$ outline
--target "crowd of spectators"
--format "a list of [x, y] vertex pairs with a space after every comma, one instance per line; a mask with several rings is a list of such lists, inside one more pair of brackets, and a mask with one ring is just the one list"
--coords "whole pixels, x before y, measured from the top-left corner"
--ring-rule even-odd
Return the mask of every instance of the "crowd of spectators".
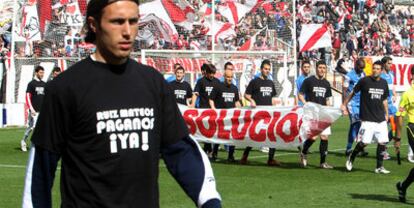
[[[215, 45], [215, 50], [221, 50], [236, 51], [257, 33], [260, 32], [254, 40], [253, 47], [249, 50], [277, 50], [292, 44], [292, 28], [293, 22], [292, 15], [292, 1], [271, 1], [256, 7], [250, 5], [244, 0], [236, 0], [235, 2], [248, 7], [254, 8], [244, 16], [237, 24], [233, 26], [236, 35], [224, 38], [218, 38]], [[172, 49], [181, 50], [185, 49], [202, 50], [212, 50], [213, 37], [208, 33], [212, 28], [209, 21], [212, 17], [199, 12], [203, 6], [199, 1], [193, 0], [188, 2], [190, 2], [197, 14], [197, 23], [193, 25], [192, 31], [176, 25], [179, 36], [174, 38], [171, 43], [157, 37], [149, 44], [140, 44], [140, 48], [161, 49]], [[226, 1], [216, 1], [215, 20], [217, 24], [221, 24], [232, 22], [222, 15], [219, 9], [226, 6]]]
[[331, 65], [337, 65], [337, 71], [348, 70], [359, 56], [379, 56], [390, 55], [403, 57], [414, 56], [414, 11], [411, 7], [405, 6], [396, 6], [381, 0], [341, 0], [337, 1], [329, 0], [297, 0], [297, 34], [300, 34], [302, 24], [319, 23], [327, 26], [332, 38], [332, 48], [323, 48], [316, 50], [304, 52], [299, 54], [299, 59], [325, 59]]
[[[351, 63], [359, 56], [380, 56], [384, 55], [405, 56], [414, 56], [414, 14], [410, 7], [396, 7], [381, 0], [296, 0], [296, 33], [299, 37], [302, 24], [317, 23], [326, 24], [331, 34], [333, 47], [304, 52], [299, 54], [299, 59], [325, 59], [330, 66], [339, 63]], [[214, 40], [213, 36], [208, 34], [212, 28], [208, 23], [212, 19], [200, 11], [206, 6], [202, 1], [194, 0], [188, 0], [194, 9], [197, 16], [191, 30], [187, 30], [183, 27], [176, 25], [178, 35], [167, 41], [155, 35], [154, 42], [138, 41], [134, 50], [145, 49], [202, 50], [211, 50], [213, 42], [216, 41], [215, 50], [238, 51], [249, 39], [253, 39], [253, 47], [249, 50], [281, 50], [286, 51], [288, 47], [293, 47], [293, 1], [283, 0], [266, 1], [259, 6], [254, 7], [233, 27], [236, 35], [228, 36]], [[52, 10], [53, 17], [45, 32], [41, 41], [34, 41], [16, 42], [16, 56], [33, 57], [81, 57], [92, 52], [94, 48], [92, 44], [87, 44], [83, 41], [81, 28], [61, 24], [62, 13], [66, 10], [64, 5], [59, 5]], [[216, 1], [215, 21], [223, 24], [231, 22], [218, 9], [225, 6], [226, 1]], [[234, 2], [251, 7], [248, 0], [237, 0]]]

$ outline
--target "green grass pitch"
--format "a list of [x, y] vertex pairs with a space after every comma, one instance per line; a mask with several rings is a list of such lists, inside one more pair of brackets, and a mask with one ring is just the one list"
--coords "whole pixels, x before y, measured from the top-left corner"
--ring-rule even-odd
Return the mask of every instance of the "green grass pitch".
[[[356, 158], [353, 172], [346, 172], [344, 165], [346, 159], [344, 155], [348, 125], [348, 119], [344, 117], [340, 119], [333, 125], [332, 132], [329, 142], [329, 153], [327, 161], [336, 168], [332, 170], [325, 170], [318, 168], [319, 160], [318, 141], [311, 148], [312, 153], [308, 156], [310, 168], [304, 169], [299, 166], [299, 160], [297, 150], [277, 150], [276, 157], [283, 163], [282, 167], [266, 167], [267, 154], [256, 151], [251, 152], [250, 165], [243, 166], [236, 164], [228, 164], [224, 161], [227, 155], [223, 150], [218, 153], [221, 160], [212, 164], [217, 181], [217, 186], [223, 200], [223, 207], [245, 208], [256, 207], [264, 208], [283, 207], [364, 207], [412, 207], [414, 203], [414, 187], [408, 190], [408, 204], [403, 204], [398, 201], [395, 186], [396, 182], [405, 178], [409, 171], [414, 165], [407, 162], [406, 158], [407, 150], [407, 142], [405, 134], [403, 138], [402, 155], [403, 161], [402, 165], [398, 165], [395, 159], [394, 149], [391, 143], [389, 149], [392, 159], [384, 162], [385, 167], [392, 172], [388, 175], [378, 175], [373, 172], [375, 165], [375, 144], [368, 146], [369, 156], [365, 158]], [[7, 208], [21, 207], [25, 169], [28, 153], [20, 151], [19, 145], [24, 129], [1, 129], [0, 137], [0, 207]], [[186, 208], [195, 206], [169, 174], [164, 164], [160, 161], [160, 174], [159, 178], [160, 196], [160, 206], [170, 208]], [[59, 207], [60, 200], [59, 193], [59, 182], [55, 182], [54, 193], [54, 207]], [[240, 158], [242, 150], [236, 150], [236, 159]], [[59, 170], [57, 174], [59, 180]]]

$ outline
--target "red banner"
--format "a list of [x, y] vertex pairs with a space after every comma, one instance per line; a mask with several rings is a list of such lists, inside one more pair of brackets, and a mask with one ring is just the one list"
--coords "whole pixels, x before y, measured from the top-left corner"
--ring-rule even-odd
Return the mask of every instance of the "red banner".
[[187, 124], [191, 135], [197, 140], [201, 142], [217, 143], [222, 144], [229, 144], [241, 147], [248, 146], [257, 147], [261, 147], [265, 146], [282, 148], [297, 147], [307, 138], [320, 134], [325, 129], [329, 127], [342, 113], [339, 109], [310, 103], [302, 108], [294, 107], [260, 107], [253, 109], [249, 108], [235, 109], [190, 109], [185, 106], [180, 105], [180, 109]]

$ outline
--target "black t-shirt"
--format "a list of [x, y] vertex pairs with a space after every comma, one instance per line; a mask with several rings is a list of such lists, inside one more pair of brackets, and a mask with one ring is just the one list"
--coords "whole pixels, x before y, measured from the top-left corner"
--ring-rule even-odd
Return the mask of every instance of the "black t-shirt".
[[332, 95], [331, 87], [329, 83], [326, 79], [319, 79], [314, 76], [308, 77], [310, 78], [305, 79], [301, 87], [300, 92], [300, 93], [304, 95], [307, 102], [312, 102], [317, 103], [322, 105], [326, 105], [327, 103], [327, 98], [331, 97]]
[[28, 83], [26, 92], [31, 94], [31, 103], [33, 107], [36, 112], [39, 112], [41, 108], [45, 93], [44, 94], [46, 84], [44, 81], [40, 80], [35, 80], [35, 79]]
[[220, 81], [216, 78], [212, 78], [214, 79], [210, 80], [205, 77], [203, 77], [197, 82], [195, 87], [194, 92], [197, 92], [199, 95], [199, 108], [210, 108], [209, 101], [209, 97], [214, 88], [219, 84], [220, 84]]
[[389, 94], [389, 91], [387, 83], [384, 79], [376, 80], [370, 76], [360, 79], [353, 89], [355, 93], [361, 92], [360, 107], [360, 117], [362, 121], [380, 122], [385, 121], [385, 111], [383, 103], [384, 99], [386, 101]]
[[257, 106], [258, 105], [267, 106], [272, 105], [272, 98], [276, 96], [276, 90], [274, 84], [271, 80], [264, 80], [260, 78], [256, 78], [252, 80], [251, 80], [248, 85], [246, 89], [245, 94], [247, 94], [251, 95], [253, 100], [255, 101]]
[[180, 82], [174, 81], [173, 81], [169, 83], [169, 85], [173, 91], [175, 95], [177, 103], [184, 104], [182, 105], [187, 105], [187, 99], [191, 98], [192, 96], [192, 91], [191, 87], [189, 83], [185, 81]]
[[213, 100], [216, 108], [236, 108], [235, 103], [239, 101], [240, 100], [239, 95], [238, 89], [235, 85], [231, 84], [229, 85], [224, 83], [220, 83], [216, 88], [214, 88], [210, 96], [210, 99]]
[[188, 135], [188, 130], [179, 110], [173, 93], [161, 74], [154, 69], [138, 63], [131, 59], [124, 64], [119, 66], [110, 65], [93, 61], [90, 57], [77, 63], [52, 81], [47, 84], [45, 97], [42, 109], [47, 109], [40, 114], [32, 139], [34, 144], [50, 151], [60, 153], [62, 157], [61, 189], [62, 195], [62, 207], [159, 207], [158, 178], [159, 157], [161, 148], [175, 143]]

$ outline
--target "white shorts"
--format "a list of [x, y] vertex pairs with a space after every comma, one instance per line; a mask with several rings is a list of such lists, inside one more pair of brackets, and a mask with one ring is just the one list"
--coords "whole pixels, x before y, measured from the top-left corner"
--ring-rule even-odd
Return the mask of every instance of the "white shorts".
[[358, 142], [361, 141], [365, 144], [368, 144], [373, 143], [373, 139], [375, 142], [380, 143], [384, 144], [389, 142], [388, 135], [388, 131], [387, 122], [385, 121], [381, 122], [381, 123], [365, 121], [362, 121], [360, 129], [358, 133], [357, 140]]
[[319, 134], [321, 135], [327, 136], [331, 135], [331, 127], [326, 128], [324, 131], [323, 131]]

